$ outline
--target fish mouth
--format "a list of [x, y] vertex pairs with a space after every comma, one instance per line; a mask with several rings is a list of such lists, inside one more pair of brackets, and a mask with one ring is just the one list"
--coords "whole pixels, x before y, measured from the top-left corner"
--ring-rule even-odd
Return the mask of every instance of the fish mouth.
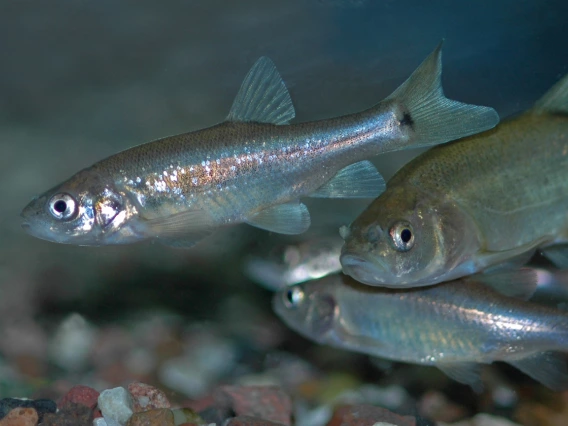
[[381, 285], [385, 285], [382, 275], [384, 274], [384, 267], [378, 259], [371, 260], [369, 257], [356, 253], [347, 251], [341, 254], [340, 259], [343, 271], [347, 275], [362, 283], [375, 286]]

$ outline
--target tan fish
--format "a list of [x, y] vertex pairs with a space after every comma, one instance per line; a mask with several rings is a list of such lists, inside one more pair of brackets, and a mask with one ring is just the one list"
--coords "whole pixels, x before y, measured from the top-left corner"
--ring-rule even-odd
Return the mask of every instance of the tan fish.
[[23, 210], [24, 228], [34, 236], [55, 242], [85, 245], [120, 244], [155, 238], [167, 245], [188, 247], [220, 226], [244, 222], [263, 229], [284, 234], [302, 234], [310, 225], [310, 215], [299, 197], [376, 197], [384, 188], [382, 177], [365, 158], [386, 152], [437, 144], [485, 130], [497, 124], [499, 118], [493, 109], [455, 102], [444, 98], [440, 83], [441, 63], [440, 45], [393, 94], [378, 104], [363, 112], [321, 121], [287, 125], [295, 114], [287, 89], [272, 62], [267, 58], [260, 58], [246, 76], [225, 122], [202, 130], [170, 137], [135, 147], [100, 161], [35, 199]]
[[[407, 164], [389, 181], [387, 191], [380, 196], [348, 228], [342, 228], [341, 232], [345, 240], [341, 260], [343, 271], [357, 280], [370, 285], [397, 287], [411, 287], [429, 285], [471, 274], [514, 259], [519, 262], [528, 260], [535, 249], [568, 242], [568, 75], [554, 86], [532, 109], [520, 116], [505, 121], [491, 131], [431, 149]], [[555, 248], [546, 254], [559, 265], [568, 265], [566, 252]]]
[[530, 297], [536, 288], [536, 274], [530, 269], [511, 272], [470, 277], [419, 289], [390, 289], [363, 285], [344, 275], [332, 275], [292, 287], [275, 294], [273, 301], [273, 309], [287, 325], [301, 334], [319, 343], [402, 362], [435, 366], [457, 381], [470, 385], [477, 390], [481, 389], [481, 365], [499, 361], [507, 362], [548, 387], [557, 390], [568, 388], [568, 375], [565, 356], [560, 352], [568, 352], [568, 312], [522, 300]]

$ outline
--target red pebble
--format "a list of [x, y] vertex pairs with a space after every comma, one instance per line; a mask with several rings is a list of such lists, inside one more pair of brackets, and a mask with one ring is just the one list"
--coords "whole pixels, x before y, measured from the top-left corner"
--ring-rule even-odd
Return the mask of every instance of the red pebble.
[[230, 419], [224, 426], [283, 426], [279, 423], [275, 423], [264, 419], [254, 417], [246, 416], [239, 416]]
[[380, 407], [369, 405], [347, 405], [337, 408], [327, 426], [371, 426], [378, 422], [383, 422], [390, 423], [397, 426], [416, 426], [416, 421], [414, 417], [410, 416], [400, 416], [386, 409]]
[[155, 409], [170, 408], [171, 406], [170, 402], [162, 391], [152, 386], [138, 382], [133, 382], [128, 385], [128, 390], [134, 399], [134, 412], [141, 412]]
[[227, 408], [231, 408], [238, 416], [247, 416], [254, 417], [278, 423], [287, 426], [291, 425], [291, 413], [292, 409], [290, 397], [278, 387], [265, 386], [223, 386], [215, 390], [213, 396], [217, 404]]
[[96, 390], [87, 386], [78, 385], [73, 387], [61, 398], [57, 404], [58, 408], [62, 408], [64, 406], [69, 403], [73, 403], [82, 405], [87, 407], [92, 410], [96, 407], [99, 394]]

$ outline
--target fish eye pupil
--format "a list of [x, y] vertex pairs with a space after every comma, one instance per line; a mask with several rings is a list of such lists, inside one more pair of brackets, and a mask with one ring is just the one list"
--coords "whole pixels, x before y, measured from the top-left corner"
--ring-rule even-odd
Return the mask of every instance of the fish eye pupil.
[[301, 304], [304, 297], [304, 293], [303, 290], [297, 287], [295, 287], [287, 290], [284, 296], [284, 303], [287, 308], [292, 309], [297, 308]]
[[404, 229], [403, 229], [400, 235], [401, 240], [405, 243], [407, 243], [411, 240], [412, 236], [412, 235], [411, 231], [407, 228], [406, 228]]
[[294, 304], [295, 300], [294, 296], [294, 292], [292, 290], [288, 290], [286, 295], [288, 302], [292, 305]]
[[54, 203], [53, 207], [56, 212], [61, 213], [65, 212], [65, 211], [67, 208], [67, 204], [66, 202], [62, 200], [59, 200]]

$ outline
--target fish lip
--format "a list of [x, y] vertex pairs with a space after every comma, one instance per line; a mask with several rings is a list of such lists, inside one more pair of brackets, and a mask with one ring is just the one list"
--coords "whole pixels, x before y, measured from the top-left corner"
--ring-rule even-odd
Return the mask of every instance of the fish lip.
[[340, 259], [343, 271], [347, 275], [362, 283], [370, 285], [384, 285], [384, 281], [379, 278], [380, 273], [385, 270], [384, 265], [380, 259], [372, 259], [364, 254], [350, 251], [346, 251], [341, 254]]

